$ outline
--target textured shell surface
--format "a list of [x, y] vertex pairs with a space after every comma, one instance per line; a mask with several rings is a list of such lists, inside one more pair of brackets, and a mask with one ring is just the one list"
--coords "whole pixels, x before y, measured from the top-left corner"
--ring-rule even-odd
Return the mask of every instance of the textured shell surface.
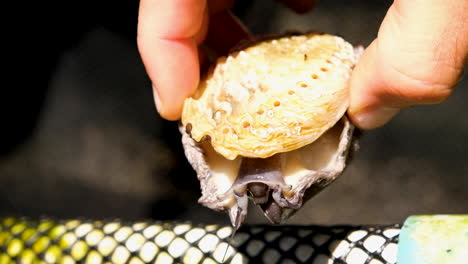
[[190, 124], [191, 129], [190, 134], [195, 141], [200, 141], [208, 136], [215, 151], [231, 161], [238, 156], [257, 158], [266, 158], [278, 153], [290, 151], [304, 146], [314, 141], [335, 124], [344, 114], [348, 106], [348, 80], [357, 59], [353, 46], [338, 36], [311, 33], [307, 35], [291, 36], [261, 42], [217, 60], [216, 65], [201, 82], [195, 95], [185, 101], [182, 117], [182, 123], [185, 127]]
[[348, 84], [350, 75], [362, 49], [356, 48], [339, 37], [325, 34], [309, 34], [296, 36], [288, 36], [258, 42], [246, 48], [219, 59], [211, 71], [201, 81], [196, 94], [185, 101], [180, 128], [186, 157], [197, 173], [202, 193], [198, 202], [214, 210], [228, 212], [233, 226], [238, 228], [246, 217], [249, 199], [254, 201], [272, 223], [282, 223], [302, 207], [303, 203], [336, 179], [345, 169], [350, 150], [354, 144], [354, 127], [345, 115], [348, 105]]

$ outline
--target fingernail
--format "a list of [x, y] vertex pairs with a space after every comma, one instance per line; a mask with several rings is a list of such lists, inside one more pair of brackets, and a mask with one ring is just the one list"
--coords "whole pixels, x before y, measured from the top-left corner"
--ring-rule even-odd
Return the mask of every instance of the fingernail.
[[373, 110], [369, 110], [359, 113], [352, 115], [353, 123], [362, 129], [374, 129], [380, 127], [384, 125], [388, 122], [398, 113], [400, 109], [394, 108], [382, 107]]
[[161, 102], [158, 92], [157, 88], [153, 85], [152, 85], [154, 101], [156, 106], [156, 108], [159, 114], [161, 109]]

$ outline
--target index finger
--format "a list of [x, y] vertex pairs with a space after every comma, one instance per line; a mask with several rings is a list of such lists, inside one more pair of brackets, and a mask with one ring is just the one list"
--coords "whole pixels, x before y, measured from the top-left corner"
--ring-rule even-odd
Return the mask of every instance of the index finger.
[[153, 91], [158, 111], [162, 117], [171, 120], [179, 119], [183, 100], [194, 92], [199, 80], [199, 64], [197, 48], [195, 37], [201, 30], [207, 18], [206, 9], [206, 0], [141, 0], [139, 12], [138, 31], [138, 46], [144, 65], [153, 85]]

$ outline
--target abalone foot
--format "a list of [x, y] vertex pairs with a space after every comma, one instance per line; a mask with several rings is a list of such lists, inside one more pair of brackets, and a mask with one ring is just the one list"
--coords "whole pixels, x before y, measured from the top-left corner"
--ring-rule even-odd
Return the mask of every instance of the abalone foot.
[[241, 157], [231, 160], [226, 159], [212, 148], [209, 141], [195, 142], [182, 126], [180, 130], [183, 135], [183, 142], [187, 158], [196, 171], [201, 184], [202, 196], [199, 200], [200, 203], [214, 210], [228, 212], [233, 227], [237, 229], [246, 219], [249, 200], [256, 204], [270, 222], [274, 224], [283, 223], [297, 211], [305, 202], [331, 183], [344, 171], [350, 154], [355, 150], [357, 145], [354, 127], [345, 115], [338, 123], [313, 143], [296, 150], [277, 154], [265, 159]]

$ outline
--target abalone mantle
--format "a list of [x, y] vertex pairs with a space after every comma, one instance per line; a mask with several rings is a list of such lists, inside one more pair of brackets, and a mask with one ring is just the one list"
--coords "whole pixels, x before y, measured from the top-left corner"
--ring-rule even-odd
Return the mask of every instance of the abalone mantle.
[[[275, 160], [265, 166], [260, 167], [261, 175], [267, 175], [262, 179], [253, 179], [252, 175], [239, 174], [244, 160], [255, 160], [251, 158], [239, 157], [233, 160], [228, 160], [213, 149], [209, 141], [197, 142], [186, 132], [185, 127], [180, 126], [185, 153], [188, 160], [197, 173], [201, 185], [202, 195], [199, 200], [201, 204], [217, 211], [228, 211], [233, 226], [237, 228], [243, 221], [247, 214], [248, 198], [249, 192], [246, 185], [251, 182], [260, 182], [269, 186], [268, 200], [263, 204], [259, 204], [266, 217], [273, 223], [282, 223], [303, 205], [303, 196], [310, 198], [337, 178], [345, 168], [349, 152], [356, 148], [356, 142], [354, 136], [354, 127], [347, 117], [343, 117], [339, 122], [314, 142], [301, 148], [291, 151], [277, 154], [269, 158]], [[280, 206], [280, 212], [268, 212], [272, 204]], [[281, 177], [267, 177], [276, 173]], [[250, 169], [245, 167], [243, 171], [247, 171]]]

